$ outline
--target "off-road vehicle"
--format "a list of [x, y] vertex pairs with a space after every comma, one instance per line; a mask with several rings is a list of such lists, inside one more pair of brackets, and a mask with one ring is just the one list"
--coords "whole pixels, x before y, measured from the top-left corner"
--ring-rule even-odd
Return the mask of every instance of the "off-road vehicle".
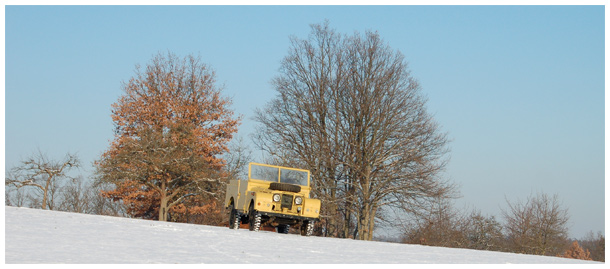
[[248, 224], [251, 231], [258, 231], [262, 225], [276, 227], [279, 233], [288, 233], [290, 226], [300, 227], [301, 235], [309, 236], [313, 233], [314, 222], [319, 220], [320, 200], [310, 198], [310, 172], [306, 170], [263, 164], [249, 163], [248, 180], [231, 180], [227, 186], [225, 204], [230, 213], [229, 220], [229, 229], [239, 229], [240, 223]]

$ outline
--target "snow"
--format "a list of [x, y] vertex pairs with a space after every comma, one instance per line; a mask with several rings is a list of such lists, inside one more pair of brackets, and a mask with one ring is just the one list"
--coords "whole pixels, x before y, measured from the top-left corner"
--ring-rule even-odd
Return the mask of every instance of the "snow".
[[144, 264], [154, 263], [169, 264], [197, 264], [201, 263], [216, 264], [240, 264], [244, 263], [265, 264], [333, 264], [342, 263], [357, 264], [362, 263], [407, 264], [468, 264], [472, 263], [495, 264], [514, 263], [518, 264], [583, 263], [593, 263], [585, 261], [552, 257], [414, 245], [316, 237], [305, 237], [294, 234], [280, 234], [266, 231], [252, 232], [246, 229], [232, 230], [226, 227], [219, 227], [92, 215], [13, 207], [5, 207], [5, 263], [10, 264], [62, 263], [73, 264], [123, 264], [127, 263]]

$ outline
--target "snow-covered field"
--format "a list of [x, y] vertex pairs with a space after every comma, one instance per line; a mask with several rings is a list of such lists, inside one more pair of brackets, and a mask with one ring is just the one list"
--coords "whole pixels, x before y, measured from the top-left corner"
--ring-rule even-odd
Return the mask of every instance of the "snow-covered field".
[[188, 224], [162, 222], [71, 213], [12, 207], [5, 207], [5, 264], [58, 263], [96, 264], [103, 263], [141, 263], [186, 264], [209, 263], [215, 264], [262, 263], [302, 264], [307, 263], [327, 264], [342, 263], [408, 263], [412, 264], [485, 263], [495, 264], [514, 263], [524, 264], [541, 263], [586, 263], [586, 261], [549, 257], [474, 250], [445, 248], [392, 243], [359, 241], [347, 239], [308, 237], [292, 234], [279, 234], [265, 231], [251, 232], [246, 229], [232, 230], [227, 228]]

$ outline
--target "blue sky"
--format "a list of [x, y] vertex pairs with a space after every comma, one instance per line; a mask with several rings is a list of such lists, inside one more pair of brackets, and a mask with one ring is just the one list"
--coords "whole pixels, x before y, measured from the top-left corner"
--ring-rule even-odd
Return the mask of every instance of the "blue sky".
[[570, 232], [573, 237], [582, 237], [589, 231], [605, 231], [604, 137], [605, 81], [605, 15], [603, 6], [5, 6], [5, 165], [8, 170], [39, 149], [54, 158], [61, 158], [66, 152], [77, 152], [84, 164], [82, 173], [88, 176], [93, 170], [91, 163], [105, 150], [113, 137], [110, 107], [121, 94], [121, 83], [132, 77], [136, 63], [145, 66], [155, 53], [169, 51], [179, 55], [196, 54], [216, 70], [218, 80], [225, 88], [225, 94], [232, 97], [234, 110], [245, 117], [238, 133], [247, 141], [256, 123], [251, 119], [254, 109], [262, 107], [276, 95], [269, 82], [277, 75], [280, 62], [289, 49], [289, 36], [306, 38], [310, 31], [309, 25], [329, 19], [331, 27], [345, 34], [375, 29], [389, 45], [405, 55], [414, 76], [419, 80], [428, 99], [428, 110], [451, 138], [451, 161], [443, 175], [458, 184], [463, 197], [457, 201], [458, 207], [466, 206], [500, 218], [500, 210], [507, 207], [505, 200], [515, 201], [536, 193], [558, 194], [571, 214]]

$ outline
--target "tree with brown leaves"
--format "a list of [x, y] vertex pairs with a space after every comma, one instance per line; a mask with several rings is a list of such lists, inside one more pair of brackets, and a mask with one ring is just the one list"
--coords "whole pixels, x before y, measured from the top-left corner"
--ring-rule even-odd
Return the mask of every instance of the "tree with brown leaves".
[[110, 191], [103, 191], [104, 195], [115, 200], [122, 200], [127, 206], [128, 213], [133, 216], [145, 218], [157, 218], [161, 221], [166, 221], [172, 208], [182, 209], [187, 198], [195, 196], [199, 199], [206, 196], [210, 204], [214, 202], [221, 187], [222, 169], [226, 162], [217, 156], [227, 151], [227, 144], [237, 130], [240, 119], [233, 118], [233, 113], [229, 108], [231, 100], [221, 95], [222, 89], [216, 86], [215, 73], [197, 57], [190, 55], [181, 59], [169, 52], [167, 55], [158, 54], [144, 70], [136, 67], [136, 75], [123, 85], [124, 94], [112, 107], [112, 117], [115, 128], [115, 137], [109, 148], [96, 163], [98, 180], [115, 184], [116, 188]]
[[586, 251], [581, 247], [580, 246], [577, 241], [573, 241], [573, 242], [569, 249], [566, 250], [563, 254], [558, 256], [560, 257], [587, 260], [592, 260], [590, 257], [590, 253], [587, 249]]
[[590, 230], [584, 238], [579, 240], [581, 247], [585, 249], [590, 252], [590, 258], [595, 261], [600, 261], [605, 262], [605, 236], [599, 230], [596, 235]]

